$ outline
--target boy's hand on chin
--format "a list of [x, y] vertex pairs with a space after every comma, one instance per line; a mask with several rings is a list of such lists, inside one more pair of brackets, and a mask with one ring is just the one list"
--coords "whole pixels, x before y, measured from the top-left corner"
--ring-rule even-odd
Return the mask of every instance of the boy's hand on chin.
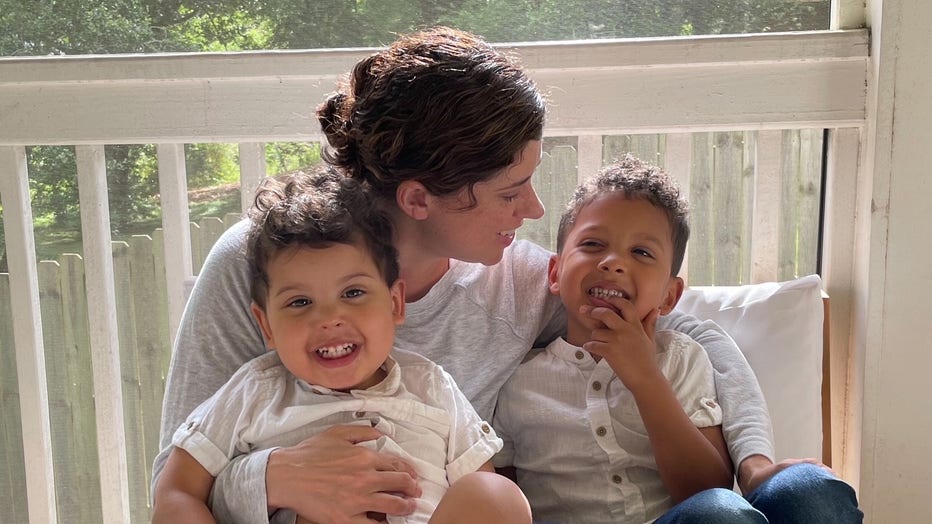
[[652, 310], [643, 320], [639, 318], [634, 304], [628, 300], [618, 297], [613, 297], [609, 300], [617, 310], [606, 307], [581, 306], [580, 313], [584, 316], [594, 320], [597, 327], [592, 330], [590, 340], [583, 345], [584, 349], [597, 356], [605, 359], [616, 374], [629, 389], [634, 389], [638, 382], [659, 373], [654, 356], [655, 352], [654, 337], [659, 310]]

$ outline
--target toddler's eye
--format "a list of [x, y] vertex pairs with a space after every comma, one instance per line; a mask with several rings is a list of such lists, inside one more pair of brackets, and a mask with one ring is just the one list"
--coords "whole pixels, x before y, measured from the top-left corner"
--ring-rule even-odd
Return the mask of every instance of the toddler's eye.
[[653, 256], [649, 251], [642, 249], [639, 248], [632, 251], [638, 255], [650, 258], [653, 258]]
[[346, 298], [357, 298], [362, 296], [366, 293], [363, 289], [354, 288], [348, 290], [343, 293]]
[[311, 304], [310, 300], [306, 298], [301, 298], [290, 301], [287, 305], [289, 307], [298, 308], [307, 306]]

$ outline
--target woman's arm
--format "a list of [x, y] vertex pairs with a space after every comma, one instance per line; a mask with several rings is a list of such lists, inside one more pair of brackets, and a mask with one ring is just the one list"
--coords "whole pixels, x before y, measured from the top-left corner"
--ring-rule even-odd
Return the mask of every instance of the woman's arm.
[[774, 452], [771, 422], [764, 398], [755, 375], [734, 341], [714, 322], [700, 320], [690, 315], [675, 310], [658, 320], [657, 329], [672, 329], [690, 336], [704, 348], [713, 366], [715, 386], [719, 402], [723, 411], [722, 431], [731, 457], [736, 468], [740, 473], [744, 460], [755, 455], [772, 463]]

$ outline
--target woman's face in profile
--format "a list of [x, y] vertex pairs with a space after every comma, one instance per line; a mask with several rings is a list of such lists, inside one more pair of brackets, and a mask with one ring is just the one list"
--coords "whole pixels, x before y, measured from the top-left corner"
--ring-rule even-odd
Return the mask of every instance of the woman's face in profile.
[[536, 219], [543, 216], [544, 209], [531, 183], [532, 175], [541, 161], [541, 141], [533, 140], [528, 142], [514, 163], [489, 180], [475, 184], [472, 189], [476, 205], [469, 207], [471, 202], [467, 188], [452, 196], [439, 197], [430, 195], [430, 215], [422, 226], [426, 229], [426, 237], [433, 243], [429, 248], [438, 256], [491, 265], [500, 261], [504, 251], [514, 240], [516, 231], [526, 219]]

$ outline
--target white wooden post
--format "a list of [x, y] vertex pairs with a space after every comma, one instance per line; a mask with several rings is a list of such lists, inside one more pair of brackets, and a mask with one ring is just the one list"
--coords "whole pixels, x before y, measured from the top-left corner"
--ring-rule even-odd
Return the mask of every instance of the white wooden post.
[[846, 479], [857, 478], [856, 461], [860, 458], [853, 453], [846, 439], [858, 431], [860, 420], [860, 404], [855, 402], [850, 390], [851, 374], [856, 373], [851, 356], [852, 313], [855, 307], [855, 266], [857, 238], [856, 221], [858, 214], [858, 186], [856, 179], [858, 174], [863, 130], [856, 128], [831, 129], [827, 142], [827, 178], [825, 186], [825, 219], [823, 229], [823, 242], [821, 276], [831, 301], [830, 329], [831, 365], [831, 398], [835, 400], [832, 406], [832, 467]]
[[171, 340], [175, 339], [186, 301], [185, 280], [193, 275], [192, 256], [184, 149], [182, 144], [161, 144], [157, 148], [164, 242], [169, 327]]
[[240, 187], [241, 209], [243, 213], [247, 212], [254, 203], [254, 196], [255, 190], [267, 173], [265, 154], [265, 143], [239, 143], [240, 167]]
[[2, 200], [5, 237], [10, 275], [10, 299], [13, 304], [13, 336], [15, 343], [24, 455], [28, 514], [31, 521], [53, 523], [57, 522], [45, 359], [39, 299], [33, 220], [29, 193], [25, 149], [21, 147], [0, 147], [0, 200]]
[[104, 147], [99, 146], [79, 146], [75, 148], [78, 176], [89, 327], [89, 340], [91, 348], [103, 522], [117, 524], [130, 522], [130, 514], [121, 371], [110, 226], [110, 221]]

